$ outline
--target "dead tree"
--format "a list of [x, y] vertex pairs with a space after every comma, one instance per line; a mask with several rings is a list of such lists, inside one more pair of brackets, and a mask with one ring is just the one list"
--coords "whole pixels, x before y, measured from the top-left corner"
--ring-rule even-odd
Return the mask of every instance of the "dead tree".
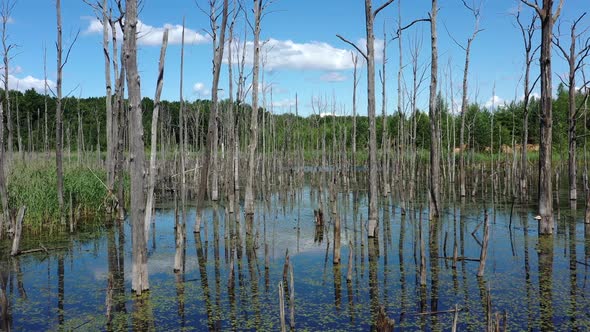
[[16, 4], [16, 0], [3, 0], [1, 4], [0, 13], [0, 18], [2, 21], [2, 29], [1, 34], [3, 53], [3, 59], [4, 71], [3, 75], [4, 91], [4, 104], [6, 112], [7, 134], [7, 158], [10, 162], [12, 158], [13, 148], [13, 130], [12, 115], [9, 94], [9, 65], [12, 58], [11, 52], [17, 45], [9, 43], [8, 39], [7, 26], [11, 18], [12, 12]]
[[389, 172], [388, 166], [389, 146], [388, 141], [389, 143], [387, 128], [387, 112], [386, 75], [386, 69], [387, 59], [386, 55], [387, 43], [387, 37], [384, 32], [382, 68], [380, 72], [380, 79], [382, 87], [382, 106], [382, 140], [381, 144], [382, 156], [381, 164], [383, 188], [382, 187], [384, 197], [390, 193]]
[[[4, 126], [3, 121], [0, 121], [0, 198], [2, 205], [3, 216], [2, 217], [2, 221], [0, 224], [0, 239], [5, 227], [5, 222], [7, 225], [10, 221], [9, 206], [6, 178], [5, 173], [5, 162], [4, 139]], [[0, 119], [3, 119], [3, 106], [0, 102]]]
[[374, 43], [375, 39], [374, 30], [374, 21], [377, 14], [391, 4], [395, 0], [388, 0], [375, 10], [372, 9], [372, 0], [365, 0], [366, 36], [366, 53], [361, 50], [353, 43], [338, 34], [338, 38], [352, 46], [364, 57], [367, 63], [367, 99], [369, 123], [369, 200], [368, 223], [368, 237], [375, 237], [378, 223], [378, 214], [377, 203], [378, 197], [377, 178], [378, 166], [376, 149], [377, 147], [376, 139], [375, 106], [375, 64]]
[[464, 141], [465, 131], [465, 118], [468, 108], [468, 77], [471, 46], [478, 33], [482, 31], [479, 27], [480, 12], [480, 8], [475, 6], [470, 6], [463, 0], [464, 6], [473, 14], [475, 21], [473, 34], [468, 38], [466, 47], [461, 45], [462, 44], [457, 43], [465, 52], [465, 64], [463, 76], [461, 115], [460, 140], [459, 144], [460, 154], [460, 193], [461, 197], [466, 196], [466, 185], [465, 162], [465, 145]]
[[200, 188], [197, 197], [197, 207], [201, 206], [208, 188], [208, 181], [209, 172], [211, 172], [211, 200], [218, 200], [218, 181], [217, 158], [218, 132], [218, 89], [221, 65], [224, 51], [226, 30], [228, 18], [228, 0], [223, 0], [223, 7], [221, 15], [221, 26], [218, 27], [217, 0], [209, 0], [210, 8], [209, 20], [211, 29], [210, 33], [213, 44], [213, 64], [212, 73], [213, 78], [211, 92], [211, 107], [209, 117], [207, 136], [207, 145], [205, 152], [204, 160], [200, 178]]
[[55, 141], [56, 148], [57, 192], [59, 208], [62, 223], [65, 223], [64, 214], [63, 177], [62, 144], [63, 129], [62, 116], [62, 71], [63, 67], [62, 60], [62, 55], [63, 51], [62, 44], [62, 32], [61, 9], [61, 0], [56, 0], [57, 26], [57, 77], [56, 88], [57, 92], [56, 101], [56, 143]]
[[[571, 26], [570, 37], [571, 38], [569, 51], [564, 48], [560, 42], [559, 36], [553, 38], [553, 43], [567, 62], [569, 70], [567, 80], [560, 77], [562, 81], [568, 88], [568, 167], [569, 189], [569, 199], [573, 201], [577, 200], [577, 166], [576, 159], [577, 137], [576, 129], [577, 119], [579, 112], [582, 108], [583, 103], [578, 106], [576, 102], [576, 76], [584, 64], [585, 60], [590, 54], [590, 37], [586, 39], [579, 49], [576, 44], [582, 33], [576, 33], [577, 24], [585, 17], [586, 13], [584, 13], [575, 20]], [[587, 87], [590, 82], [583, 82], [583, 86], [578, 90], [582, 91]]]
[[430, 82], [429, 105], [429, 111], [431, 138], [430, 157], [430, 175], [429, 180], [430, 184], [429, 193], [430, 217], [431, 219], [439, 217], [441, 200], [440, 197], [440, 164], [441, 154], [439, 142], [440, 135], [438, 122], [440, 109], [439, 111], [436, 98], [438, 75], [438, 56], [437, 33], [437, 15], [438, 9], [437, 4], [437, 0], [432, 0], [432, 8], [430, 13], [431, 39], [431, 73]]
[[128, 90], [129, 114], [129, 156], [131, 187], [131, 209], [132, 241], [133, 245], [132, 252], [132, 289], [138, 295], [149, 289], [146, 239], [144, 229], [144, 217], [146, 205], [143, 190], [145, 180], [144, 163], [144, 147], [141, 102], [140, 80], [137, 63], [137, 0], [126, 0], [125, 25], [125, 65], [127, 74], [126, 78]]
[[530, 99], [533, 89], [538, 81], [538, 77], [531, 85], [530, 80], [530, 69], [538, 48], [532, 49], [532, 42], [535, 29], [535, 23], [537, 19], [536, 13], [532, 15], [530, 22], [525, 28], [520, 19], [520, 10], [516, 16], [516, 20], [521, 32], [523, 40], [525, 53], [525, 70], [524, 79], [523, 114], [521, 152], [520, 177], [520, 189], [522, 198], [526, 196], [527, 184], [526, 170], [527, 166], [527, 151], [526, 147], [528, 143], [528, 124]]
[[47, 72], [47, 63], [46, 59], [47, 55], [47, 49], [44, 45], [43, 65], [44, 69], [44, 150], [46, 154], [47, 158], [49, 158], [49, 139], [48, 118], [48, 104], [47, 99], [48, 95]]
[[540, 137], [539, 160], [538, 196], [539, 206], [539, 214], [541, 218], [539, 222], [539, 235], [553, 234], [552, 167], [552, 86], [551, 43], [553, 32], [553, 26], [560, 14], [564, 1], [560, 0], [555, 14], [553, 14], [553, 0], [542, 0], [542, 7], [540, 7], [536, 0], [532, 2], [525, 0], [521, 0], [521, 2], [534, 9], [537, 13], [541, 21], [541, 52], [540, 61], [541, 83]]
[[[258, 96], [260, 57], [260, 28], [262, 13], [267, 5], [263, 5], [263, 0], [254, 0], [254, 24], [253, 61], [252, 86], [252, 109], [250, 127], [250, 138], [248, 156], [248, 161], [247, 180], [245, 194], [245, 213], [248, 215], [254, 215], [254, 197], [253, 186], [256, 161], [256, 151], [258, 140]], [[249, 234], [252, 230], [250, 226], [247, 226], [247, 231]]]
[[356, 97], [357, 91], [357, 87], [359, 82], [358, 77], [358, 54], [351, 53], [354, 68], [353, 73], [353, 84], [352, 107], [352, 156], [353, 178], [356, 181], [355, 169], [356, 165], [356, 152], [357, 148], [356, 146], [357, 136], [356, 138], [357, 133], [356, 122], [357, 110]]
[[150, 223], [151, 223], [154, 200], [154, 191], [156, 179], [157, 167], [157, 134], [158, 122], [160, 107], [160, 98], [163, 87], [164, 70], [165, 58], [168, 41], [168, 29], [166, 29], [163, 34], [162, 46], [160, 54], [156, 90], [154, 101], [154, 107], [152, 115], [151, 132], [150, 161], [148, 175], [148, 185], [146, 207], [144, 225], [146, 239], [148, 238]]
[[180, 158], [181, 196], [181, 216], [179, 220], [177, 217], [176, 230], [176, 250], [174, 262], [174, 272], [184, 271], [184, 249], [186, 217], [186, 176], [185, 171], [186, 167], [185, 163], [186, 153], [186, 146], [185, 144], [186, 138], [184, 114], [183, 81], [184, 75], [184, 58], [185, 36], [185, 19], [183, 18], [181, 46], [180, 73], [180, 91], [179, 127], [180, 149]]

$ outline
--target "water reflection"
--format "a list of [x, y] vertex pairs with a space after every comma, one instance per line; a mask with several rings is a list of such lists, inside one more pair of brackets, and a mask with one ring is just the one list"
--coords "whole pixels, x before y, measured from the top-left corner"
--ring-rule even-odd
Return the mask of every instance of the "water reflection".
[[[382, 199], [379, 236], [368, 240], [366, 232], [366, 192], [332, 193], [333, 205], [325, 204], [329, 191], [294, 187], [294, 192], [266, 196], [267, 200], [255, 215], [245, 216], [237, 209], [231, 214], [222, 202], [202, 210], [202, 232], [180, 247], [176, 245], [178, 230], [173, 210], [156, 210], [149, 261], [151, 291], [140, 298], [131, 295], [129, 287], [131, 243], [125, 243], [131, 229], [124, 223], [92, 229], [83, 236], [62, 240], [70, 244], [67, 251], [56, 251], [0, 260], [0, 323], [3, 330], [71, 330], [82, 324], [82, 329], [107, 331], [156, 329], [161, 330], [279, 330], [277, 282], [284, 281], [286, 309], [290, 309], [291, 282], [285, 273], [285, 253], [287, 249], [294, 274], [297, 330], [374, 330], [389, 317], [396, 317], [396, 327], [406, 330], [450, 330], [453, 317], [448, 311], [460, 306], [458, 330], [484, 330], [490, 322], [499, 320], [495, 313], [510, 312], [508, 326], [513, 330], [583, 329], [590, 324], [590, 288], [588, 284], [590, 253], [590, 225], [582, 223], [583, 215], [566, 206], [561, 211], [563, 232], [548, 238], [538, 238], [535, 224], [528, 206], [496, 199], [496, 223], [490, 222], [490, 242], [485, 274], [477, 279], [477, 263], [467, 259], [479, 257], [483, 228], [478, 227], [482, 219], [481, 204], [467, 202], [451, 207], [434, 223], [427, 220], [428, 211], [408, 201], [403, 214], [392, 196]], [[313, 222], [319, 201], [330, 208], [336, 203], [342, 229], [340, 264], [331, 264], [335, 242], [332, 232], [334, 217], [329, 213], [320, 228]], [[181, 269], [174, 271], [174, 258], [181, 249]], [[186, 221], [195, 222], [195, 210], [188, 208]]]

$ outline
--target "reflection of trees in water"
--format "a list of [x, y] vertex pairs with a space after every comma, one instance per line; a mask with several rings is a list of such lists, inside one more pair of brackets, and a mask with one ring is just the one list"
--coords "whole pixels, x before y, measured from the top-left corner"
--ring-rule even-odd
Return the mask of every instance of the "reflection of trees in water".
[[553, 279], [552, 275], [553, 271], [553, 260], [554, 244], [552, 236], [548, 235], [549, 236], [540, 236], [537, 250], [538, 254], [539, 289], [540, 303], [541, 329], [547, 331], [554, 330], [553, 315], [552, 285]]
[[207, 271], [207, 254], [204, 249], [200, 234], [201, 233], [194, 233], [200, 278], [202, 291], [203, 291], [204, 299], [208, 321], [208, 326], [209, 330], [217, 331], [220, 330], [220, 321], [215, 319], [215, 315], [213, 305], [211, 301], [210, 291], [209, 287]]
[[[127, 328], [125, 313], [126, 313], [125, 298], [124, 271], [124, 247], [125, 237], [123, 225], [120, 221], [116, 226], [112, 225], [108, 228], [106, 233], [107, 239], [107, 262], [108, 270], [107, 279], [106, 304], [107, 331], [114, 331], [123, 330]], [[118, 242], [115, 236], [115, 227], [118, 227]], [[151, 228], [155, 231], [155, 227]]]
[[0, 330], [5, 331], [11, 331], [12, 323], [12, 317], [9, 306], [9, 301], [7, 291], [8, 281], [10, 277], [10, 273], [8, 269], [4, 266], [0, 266]]

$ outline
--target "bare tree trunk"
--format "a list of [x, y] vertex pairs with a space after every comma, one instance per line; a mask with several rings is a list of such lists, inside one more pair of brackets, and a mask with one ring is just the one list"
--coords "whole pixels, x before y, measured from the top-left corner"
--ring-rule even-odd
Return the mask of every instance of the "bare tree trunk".
[[[4, 147], [4, 125], [3, 121], [0, 121], [0, 198], [2, 205], [3, 216], [2, 221], [0, 224], [0, 234], [1, 236], [6, 226], [10, 221], [9, 204], [8, 198], [7, 185], [5, 173], [5, 156], [6, 158]], [[4, 114], [3, 109], [2, 103], [0, 103], [0, 119], [3, 119]]]
[[[62, 109], [62, 71], [63, 67], [62, 60], [62, 54], [63, 50], [62, 45], [62, 31], [61, 8], [61, 0], [56, 0], [57, 24], [57, 77], [56, 88], [57, 92], [56, 107], [56, 143], [55, 141], [56, 148], [57, 190], [58, 202], [62, 225], [65, 221], [64, 212], [63, 175], [63, 160], [62, 143], [63, 132]], [[11, 143], [10, 136], [9, 137], [9, 144]]]
[[[225, 45], [225, 34], [228, 16], [228, 0], [224, 0], [223, 4], [222, 19], [219, 35], [219, 39], [217, 42], [217, 26], [216, 1], [211, 1], [210, 16], [211, 34], [213, 38], [214, 58], [212, 72], [213, 70], [213, 78], [211, 94], [211, 107], [209, 117], [207, 136], [207, 146], [205, 150], [205, 155], [200, 178], [200, 188], [197, 195], [197, 208], [200, 209], [204, 200], [208, 185], [208, 178], [210, 170], [211, 172], [211, 199], [217, 199], [218, 192], [217, 173], [217, 154], [218, 132], [218, 90], [221, 64]], [[198, 232], [195, 224], [194, 232]]]
[[235, 213], [235, 181], [237, 180], [234, 176], [234, 168], [238, 162], [234, 159], [236, 154], [235, 147], [235, 131], [234, 108], [233, 85], [233, 71], [232, 46], [234, 35], [234, 28], [237, 15], [239, 12], [236, 7], [236, 1], [234, 0], [233, 3], [235, 13], [230, 24], [229, 30], [228, 55], [228, 62], [229, 106], [227, 111], [228, 113], [228, 126], [227, 130], [228, 138], [228, 169], [226, 183], [229, 206], [229, 213]]
[[125, 65], [127, 73], [127, 79], [129, 106], [129, 144], [131, 191], [131, 209], [132, 241], [133, 245], [132, 252], [133, 261], [132, 270], [132, 288], [138, 296], [144, 291], [149, 289], [146, 240], [144, 228], [144, 219], [146, 204], [144, 196], [144, 149], [140, 86], [140, 79], [137, 66], [137, 0], [126, 0], [125, 41]]
[[520, 191], [522, 198], [526, 197], [527, 185], [527, 155], [528, 133], [529, 104], [531, 92], [534, 87], [536, 82], [531, 86], [530, 81], [530, 68], [536, 51], [532, 51], [532, 41], [535, 29], [536, 14], [532, 15], [530, 24], [525, 29], [520, 20], [520, 12], [518, 12], [516, 16], [516, 20], [520, 28], [523, 39], [525, 54], [525, 69], [524, 86], [523, 109], [522, 137], [521, 148], [521, 156], [520, 175], [519, 179], [520, 185]]
[[152, 115], [151, 132], [150, 160], [147, 197], [144, 226], [146, 240], [148, 238], [150, 225], [151, 224], [154, 201], [154, 191], [156, 179], [157, 167], [157, 148], [158, 122], [160, 107], [160, 98], [163, 85], [165, 58], [168, 41], [168, 28], [163, 32], [163, 37], [159, 61], [158, 75], [155, 98], [154, 99], [154, 107]]
[[186, 152], [185, 141], [186, 137], [185, 132], [183, 88], [184, 56], [185, 28], [185, 20], [183, 16], [183, 22], [181, 46], [180, 75], [180, 99], [179, 122], [180, 152], [181, 194], [181, 215], [180, 222], [176, 222], [176, 249], [174, 263], [174, 271], [176, 272], [184, 270], [184, 254], [185, 232], [184, 232], [186, 221], [186, 183], [185, 164]]
[[[117, 192], [118, 210], [118, 219], [123, 220], [125, 216], [125, 204], [123, 185], [124, 174], [123, 173], [123, 166], [125, 159], [124, 153], [125, 145], [124, 137], [126, 118], [126, 113], [124, 109], [124, 98], [123, 100], [125, 85], [125, 67], [124, 63], [125, 51], [123, 46], [120, 57], [121, 64], [120, 71], [118, 61], [119, 61], [117, 37], [115, 24], [111, 24], [111, 28], [113, 57], [113, 73], [120, 75], [116, 80], [112, 124], [112, 131], [113, 139], [116, 144], [114, 155], [114, 172], [115, 180], [118, 184]], [[123, 45], [126, 38], [123, 35]], [[125, 29], [122, 25], [121, 29]]]
[[369, 199], [368, 222], [368, 237], [375, 237], [378, 223], [378, 216], [377, 203], [378, 197], [377, 180], [378, 164], [377, 162], [376, 143], [375, 102], [375, 66], [374, 43], [375, 39], [374, 32], [374, 20], [377, 14], [391, 4], [394, 0], [388, 0], [374, 11], [372, 8], [372, 0], [365, 0], [366, 42], [366, 54], [361, 51], [356, 45], [338, 35], [340, 39], [354, 47], [362, 54], [367, 62], [367, 100], [369, 123]]
[[4, 104], [6, 111], [7, 135], [7, 159], [10, 163], [12, 159], [13, 147], [13, 127], [9, 93], [9, 63], [11, 59], [10, 51], [17, 45], [9, 44], [8, 39], [7, 26], [12, 18], [11, 14], [16, 2], [15, 0], [3, 0], [1, 4], [0, 13], [2, 21], [2, 31], [1, 36], [2, 40], [4, 72], [3, 78], [5, 99]]
[[103, 48], [105, 71], [105, 75], [106, 101], [105, 105], [106, 109], [106, 141], [107, 145], [106, 156], [107, 182], [107, 187], [109, 191], [113, 192], [115, 177], [115, 167], [114, 163], [115, 157], [116, 135], [112, 134], [117, 129], [113, 127], [113, 116], [112, 89], [110, 65], [109, 40], [109, 27], [112, 23], [109, 17], [107, 0], [103, 0], [102, 7], [103, 40]]
[[[43, 57], [44, 65], [43, 63], [44, 69], [44, 151], [49, 159], [49, 140], [48, 117], [48, 105], [47, 101], [48, 93], [47, 77], [46, 58], [47, 49], [44, 46], [44, 53]], [[2, 147], [3, 150], [3, 144]]]
[[358, 55], [352, 54], [352, 59], [354, 67], [353, 76], [353, 80], [352, 111], [352, 170], [353, 172], [352, 177], [356, 183], [356, 152], [357, 148], [356, 146], [357, 136], [356, 138], [357, 132], [357, 126], [356, 121], [357, 109], [356, 98], [358, 82], [359, 82], [358, 77]]
[[438, 57], [436, 21], [438, 11], [437, 0], [432, 0], [432, 9], [430, 14], [431, 34], [431, 77], [430, 82], [429, 111], [431, 136], [430, 159], [430, 186], [429, 190], [430, 214], [431, 219], [439, 217], [440, 212], [440, 146], [438, 141], [439, 137], [438, 115], [439, 113], [436, 96], [438, 76]]
[[24, 162], [24, 151], [21, 133], [20, 128], [20, 119], [19, 108], [18, 95], [19, 94], [15, 93], [16, 114], [17, 137], [17, 141], [20, 159]]
[[465, 49], [465, 64], [463, 76], [463, 90], [461, 110], [461, 121], [459, 150], [460, 156], [460, 197], [466, 197], [466, 185], [465, 162], [465, 145], [464, 141], [465, 129], [465, 117], [468, 110], [468, 79], [470, 55], [471, 47], [472, 43], [479, 31], [479, 14], [480, 16], [479, 8], [469, 7], [464, 1], [464, 5], [473, 13], [475, 20], [475, 25], [473, 34], [468, 40]]
[[386, 68], [387, 60], [386, 55], [387, 41], [387, 37], [384, 32], [383, 49], [382, 69], [381, 73], [382, 95], [382, 137], [381, 148], [382, 152], [381, 161], [381, 167], [383, 187], [383, 196], [387, 196], [390, 192], [389, 174], [388, 167], [388, 162], [389, 148], [388, 141], [387, 118], [386, 78]]
[[[250, 136], [248, 160], [248, 170], [245, 197], [245, 213], [248, 215], [254, 215], [254, 193], [253, 186], [256, 161], [256, 151], [258, 140], [258, 95], [259, 77], [260, 55], [260, 25], [262, 12], [264, 8], [261, 0], [254, 0], [254, 29], [253, 58], [252, 89], [252, 109], [250, 127]], [[251, 225], [247, 227], [247, 233], [252, 234]]]
[[540, 60], [541, 82], [540, 137], [539, 162], [539, 188], [538, 192], [539, 212], [541, 219], [539, 223], [539, 234], [541, 235], [553, 233], [552, 170], [552, 81], [551, 58], [551, 44], [553, 27], [555, 20], [559, 17], [564, 0], [560, 0], [557, 11], [553, 15], [553, 0], [543, 0], [543, 7], [541, 8], [535, 3], [531, 3], [525, 0], [520, 0], [525, 4], [535, 9], [541, 20], [541, 53]]
[[[586, 42], [580, 50], [576, 50], [576, 40], [581, 36], [575, 32], [577, 25], [587, 13], [584, 13], [571, 25], [571, 40], [569, 52], [566, 51], [561, 45], [558, 38], [554, 38], [554, 43], [561, 52], [564, 58], [568, 63], [569, 69], [569, 73], [567, 81], [568, 89], [568, 166], [569, 188], [569, 199], [573, 201], [577, 200], [577, 164], [576, 157], [577, 139], [576, 126], [578, 113], [581, 108], [576, 106], [576, 77], [577, 71], [581, 69], [586, 58], [589, 54], [590, 48], [590, 38], [587, 39]], [[586, 88], [589, 82], [583, 82]]]

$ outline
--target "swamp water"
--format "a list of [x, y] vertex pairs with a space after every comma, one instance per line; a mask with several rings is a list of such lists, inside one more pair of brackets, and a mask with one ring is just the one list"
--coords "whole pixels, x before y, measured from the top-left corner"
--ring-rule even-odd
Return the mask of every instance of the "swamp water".
[[[447, 207], [434, 229], [428, 221], [428, 211], [417, 206], [404, 214], [391, 197], [380, 202], [379, 238], [367, 239], [365, 228], [368, 204], [366, 192], [340, 193], [337, 200], [341, 227], [342, 258], [340, 265], [333, 265], [333, 216], [329, 207], [324, 209], [325, 227], [315, 227], [314, 211], [318, 205], [318, 191], [309, 187], [269, 196], [267, 202], [259, 204], [254, 218], [255, 234], [247, 235], [243, 214], [228, 214], [222, 203], [207, 207], [203, 214], [203, 227], [200, 234], [192, 234], [195, 210], [187, 209], [184, 273], [173, 271], [175, 248], [175, 209], [157, 208], [148, 243], [150, 292], [140, 297], [131, 294], [131, 234], [128, 222], [110, 227], [94, 227], [50, 245], [40, 236], [23, 241], [23, 249], [45, 246], [64, 249], [8, 257], [7, 244], [2, 244], [0, 298], [0, 329], [16, 331], [69, 330], [95, 331], [100, 330], [280, 330], [279, 282], [283, 281], [285, 253], [288, 249], [294, 276], [294, 325], [297, 330], [328, 331], [365, 331], [373, 328], [381, 306], [395, 322], [396, 330], [451, 330], [455, 307], [459, 308], [458, 330], [484, 331], [490, 320], [506, 318], [508, 330], [590, 330], [590, 226], [583, 223], [583, 209], [560, 208], [553, 239], [538, 239], [533, 207], [505, 202], [492, 207], [487, 203], [490, 237], [484, 278], [477, 277], [483, 232], [484, 206], [481, 202], [468, 201]], [[420, 232], [423, 240], [426, 286], [420, 286]], [[353, 242], [352, 281], [348, 282], [349, 242]], [[285, 293], [285, 316], [288, 330], [290, 322], [289, 287]], [[455, 242], [460, 260], [453, 269], [453, 252]]]

